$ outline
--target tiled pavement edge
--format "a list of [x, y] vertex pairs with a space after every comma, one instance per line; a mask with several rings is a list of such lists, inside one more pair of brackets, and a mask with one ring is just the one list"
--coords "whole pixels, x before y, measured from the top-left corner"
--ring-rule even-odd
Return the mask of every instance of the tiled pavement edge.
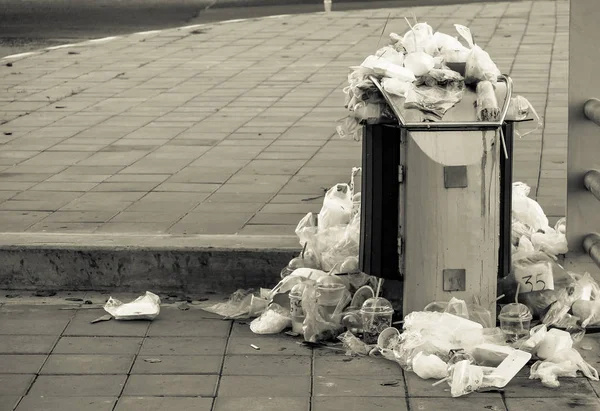
[[349, 178], [350, 167], [360, 164], [360, 144], [334, 137], [335, 122], [345, 116], [342, 92], [349, 66], [358, 64], [378, 47], [382, 28], [388, 19], [386, 32], [407, 30], [403, 17], [411, 11], [437, 29], [453, 33], [452, 23], [464, 23], [473, 30], [477, 42], [490, 52], [502, 71], [514, 77], [516, 92], [525, 95], [545, 119], [544, 128], [515, 143], [515, 178], [528, 183], [549, 216], [562, 216], [565, 212], [566, 169], [568, 4], [567, 0], [485, 3], [455, 6], [325, 13], [201, 26], [135, 34], [102, 42], [57, 49], [20, 58], [0, 60], [0, 230], [4, 232], [65, 233], [276, 234], [291, 235], [298, 220], [308, 211], [319, 211], [323, 189]]
[[[64, 299], [44, 299], [47, 305], [21, 305], [25, 300], [1, 298], [0, 303], [0, 411], [61, 411], [70, 410], [93, 411], [161, 411], [169, 409], [203, 411], [323, 411], [396, 410], [447, 411], [459, 409], [465, 411], [510, 411], [533, 410], [560, 411], [573, 408], [582, 411], [600, 410], [600, 385], [585, 378], [560, 378], [560, 389], [544, 388], [538, 380], [529, 380], [527, 367], [501, 392], [478, 393], [452, 400], [446, 383], [432, 388], [433, 380], [426, 381], [406, 372], [393, 362], [375, 358], [350, 358], [337, 351], [308, 348], [297, 344], [300, 340], [286, 335], [262, 336], [252, 334], [247, 323], [227, 321], [194, 307], [187, 311], [163, 306], [159, 315], [153, 322], [113, 321], [90, 324], [91, 320], [104, 314], [99, 305], [89, 305], [77, 310], [65, 310]], [[592, 366], [599, 367], [600, 341], [597, 334], [583, 338], [580, 352]], [[81, 294], [95, 303], [102, 303], [107, 296]]]

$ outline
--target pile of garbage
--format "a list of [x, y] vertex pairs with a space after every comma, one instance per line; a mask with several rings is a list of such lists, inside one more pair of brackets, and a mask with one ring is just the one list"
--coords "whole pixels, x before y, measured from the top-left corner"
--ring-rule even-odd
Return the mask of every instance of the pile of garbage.
[[[344, 90], [346, 97], [345, 105], [350, 115], [336, 128], [340, 137], [360, 138], [361, 122], [397, 121], [396, 116], [373, 81], [377, 81], [390, 98], [397, 100], [397, 105], [407, 110], [414, 109], [412, 114], [419, 113], [415, 121], [439, 121], [449, 109], [462, 100], [467, 87], [471, 87], [476, 94], [475, 117], [480, 121], [497, 121], [501, 111], [495, 92], [495, 88], [501, 73], [489, 54], [475, 43], [469, 28], [458, 24], [454, 25], [465, 45], [456, 37], [440, 32], [434, 32], [431, 26], [424, 22], [412, 25], [405, 19], [410, 29], [402, 36], [391, 32], [389, 44], [381, 48], [367, 58], [348, 75], [348, 85]], [[539, 117], [529, 102], [522, 95], [511, 99], [507, 119], [524, 120], [532, 112], [540, 123]]]
[[[405, 370], [413, 372], [423, 379], [436, 379], [433, 385], [448, 382], [453, 398], [475, 391], [502, 388], [533, 358], [537, 361], [531, 366], [530, 379], [540, 379], [547, 387], [559, 387], [558, 377], [575, 377], [579, 371], [592, 380], [598, 380], [598, 372], [585, 361], [573, 346], [582, 339], [586, 326], [600, 323], [600, 289], [589, 274], [579, 275], [565, 271], [557, 261], [558, 255], [567, 252], [564, 218], [551, 228], [540, 204], [528, 197], [530, 188], [521, 182], [513, 184], [512, 265], [511, 275], [499, 280], [500, 303], [499, 326], [487, 307], [455, 298], [447, 302], [431, 302], [420, 311], [410, 313], [401, 321], [393, 322], [395, 313], [391, 303], [381, 296], [382, 280], [359, 271], [358, 258], [360, 223], [360, 193], [354, 193], [354, 178], [360, 169], [354, 167], [349, 184], [337, 184], [328, 190], [319, 214], [308, 213], [298, 224], [296, 232], [304, 251], [281, 270], [281, 281], [271, 289], [262, 288], [254, 294], [251, 290], [238, 290], [227, 300], [204, 309], [232, 319], [253, 318], [249, 327], [255, 334], [277, 334], [289, 329], [286, 334], [303, 337], [304, 342], [329, 346], [334, 342], [340, 343], [347, 355], [381, 357], [396, 362]], [[540, 323], [531, 329], [532, 322], [539, 319]], [[401, 331], [393, 326], [402, 323]]]

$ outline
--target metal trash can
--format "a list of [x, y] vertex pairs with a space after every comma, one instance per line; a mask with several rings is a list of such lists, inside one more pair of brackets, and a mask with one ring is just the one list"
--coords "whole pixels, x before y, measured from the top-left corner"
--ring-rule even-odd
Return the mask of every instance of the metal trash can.
[[[511, 229], [513, 121], [505, 121], [512, 92], [512, 83], [510, 77], [502, 76], [497, 83], [496, 96], [501, 105], [500, 120], [492, 122], [475, 121], [473, 107], [476, 97], [475, 92], [467, 91], [461, 102], [447, 112], [441, 122], [407, 122], [394, 100], [374, 80], [398, 119], [398, 124], [366, 124], [363, 129], [361, 227], [359, 262], [362, 272], [387, 279], [401, 280], [403, 284], [403, 315], [420, 310], [433, 301], [447, 301], [454, 296], [472, 303], [474, 297], [484, 307], [491, 307], [494, 319], [498, 276], [507, 275], [510, 269], [510, 245]], [[464, 113], [473, 113], [472, 120]]]

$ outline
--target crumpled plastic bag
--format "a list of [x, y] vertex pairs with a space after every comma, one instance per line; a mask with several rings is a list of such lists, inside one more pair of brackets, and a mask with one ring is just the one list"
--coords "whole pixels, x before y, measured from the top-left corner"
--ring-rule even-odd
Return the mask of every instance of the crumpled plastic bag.
[[343, 298], [336, 308], [334, 314], [330, 316], [325, 313], [322, 307], [318, 305], [317, 300], [318, 294], [315, 286], [308, 283], [303, 292], [302, 299], [302, 307], [305, 314], [305, 319], [303, 323], [303, 328], [304, 340], [315, 343], [334, 339], [340, 334], [343, 329], [341, 322], [341, 313], [343, 308], [347, 305], [350, 300], [350, 293], [346, 290]]
[[542, 232], [536, 232], [531, 235], [531, 242], [535, 249], [556, 256], [560, 254], [566, 254], [568, 251], [568, 246], [565, 234], [561, 233], [557, 233], [554, 229], [548, 227]]
[[375, 54], [376, 57], [379, 57], [387, 60], [394, 64], [399, 65], [397, 66], [402, 66], [404, 61], [404, 54], [397, 51], [394, 47], [390, 46], [386, 46], [379, 49]]
[[268, 307], [266, 311], [250, 323], [250, 330], [256, 334], [276, 334], [282, 332], [285, 328], [290, 328], [292, 324], [289, 309], [285, 309], [280, 305], [273, 303]]
[[456, 363], [450, 370], [450, 378], [448, 382], [451, 388], [451, 396], [455, 398], [471, 393], [482, 387], [484, 380], [484, 375], [483, 370], [481, 367], [471, 364], [469, 360], [464, 360]]
[[349, 258], [355, 258], [359, 255], [360, 233], [360, 213], [354, 215], [350, 223], [342, 230], [329, 229], [329, 231], [335, 235], [329, 238], [330, 243], [325, 243], [320, 232], [318, 236], [319, 240], [318, 244], [321, 252], [321, 262], [323, 269], [330, 270], [337, 265], [341, 265]]
[[248, 318], [252, 296], [252, 289], [239, 289], [233, 293], [232, 293], [228, 301], [214, 304], [214, 305], [203, 308], [203, 310], [220, 315], [228, 319], [235, 319]]
[[433, 55], [437, 50], [436, 43], [434, 40], [433, 30], [431, 26], [424, 22], [418, 23], [412, 26], [411, 30], [406, 32], [401, 41], [402, 46], [404, 47], [407, 53], [410, 53], [420, 51]]
[[581, 325], [584, 329], [589, 326], [595, 326], [600, 324], [600, 300], [590, 301], [582, 300], [578, 300], [573, 303], [572, 308], [573, 315], [581, 319]]
[[449, 89], [436, 86], [426, 86], [421, 86], [410, 88], [406, 94], [405, 103], [405, 108], [410, 109], [419, 109], [425, 113], [425, 117], [435, 121], [442, 119], [445, 113], [462, 99], [464, 93], [464, 89]]
[[426, 53], [422, 51], [417, 51], [405, 55], [404, 66], [408, 69], [417, 77], [422, 76], [426, 74], [435, 67], [435, 60], [431, 55]]
[[146, 291], [145, 295], [140, 297], [129, 303], [124, 303], [112, 297], [109, 298], [104, 307], [105, 311], [112, 315], [113, 318], [117, 320], [152, 320], [157, 317], [160, 312], [160, 298], [152, 292]]
[[589, 273], [585, 273], [582, 277], [576, 280], [561, 290], [557, 294], [557, 301], [553, 303], [549, 310], [542, 319], [542, 323], [549, 325], [558, 325], [568, 314], [573, 304], [578, 300], [591, 300], [592, 298], [596, 299], [600, 297], [600, 289], [598, 285]]
[[548, 387], [555, 388], [561, 386], [557, 377], [577, 377], [577, 371], [580, 371], [588, 378], [595, 381], [599, 381], [598, 373], [596, 369], [583, 360], [580, 354], [573, 348], [569, 348], [557, 352], [551, 357], [543, 361], [537, 361], [531, 368], [530, 379], [540, 379], [543, 385]]
[[397, 78], [392, 78], [384, 77], [381, 82], [383, 88], [387, 93], [401, 97], [405, 97], [408, 92], [412, 87], [412, 83], [401, 80]]
[[342, 184], [340, 183], [330, 188], [325, 195], [322, 208], [321, 209], [318, 216], [318, 230], [322, 230], [337, 225], [346, 225], [349, 223], [353, 205], [352, 200], [352, 193], [348, 184]]
[[534, 200], [528, 197], [530, 191], [530, 187], [524, 183], [520, 182], [514, 182], [512, 190], [512, 213], [513, 217], [537, 231], [538, 230], [542, 230], [548, 227], [548, 220], [541, 206]]
[[501, 74], [500, 70], [492, 60], [489, 54], [474, 43], [470, 30], [466, 27], [455, 23], [455, 27], [458, 32], [467, 42], [470, 48], [471, 49], [466, 61], [465, 76], [465, 84], [474, 84], [480, 81], [489, 81], [492, 83], [496, 83], [498, 78]]
[[436, 355], [429, 355], [418, 352], [412, 360], [412, 366], [413, 372], [423, 379], [441, 379], [446, 377], [448, 373], [448, 365]]
[[358, 338], [350, 331], [346, 331], [338, 336], [337, 339], [341, 341], [343, 345], [344, 349], [346, 349], [346, 355], [351, 356], [367, 356], [373, 347], [368, 345]]

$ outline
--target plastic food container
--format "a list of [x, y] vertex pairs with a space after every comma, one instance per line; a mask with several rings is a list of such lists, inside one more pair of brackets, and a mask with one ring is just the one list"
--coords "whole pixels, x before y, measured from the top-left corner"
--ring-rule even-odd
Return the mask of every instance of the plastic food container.
[[523, 304], [513, 303], [503, 307], [498, 317], [500, 321], [500, 327], [509, 341], [510, 340], [515, 341], [521, 338], [528, 337], [532, 318], [532, 315], [528, 307]]
[[360, 311], [363, 325], [363, 341], [368, 344], [373, 344], [377, 343], [378, 337], [381, 332], [387, 328], [391, 327], [392, 319], [394, 312], [392, 305], [387, 299], [380, 297], [374, 297], [365, 301]]

